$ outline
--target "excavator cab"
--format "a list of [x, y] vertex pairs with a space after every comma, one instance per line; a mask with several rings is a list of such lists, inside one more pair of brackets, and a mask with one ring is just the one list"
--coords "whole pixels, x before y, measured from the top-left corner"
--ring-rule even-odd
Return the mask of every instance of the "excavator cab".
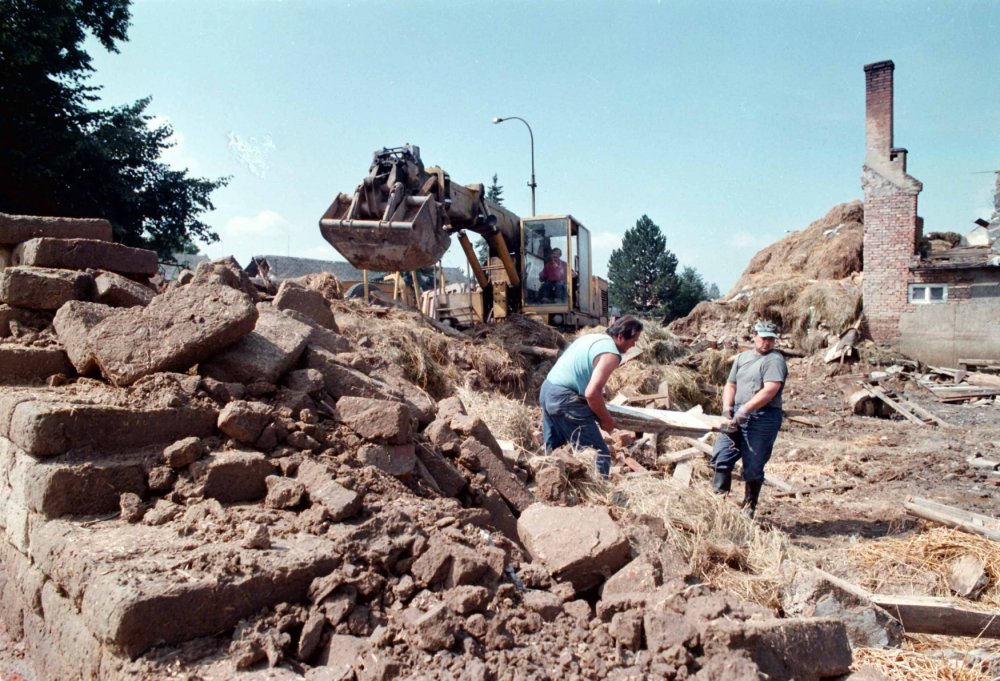
[[524, 313], [541, 318], [548, 323], [559, 326], [577, 326], [596, 323], [607, 314], [596, 305], [592, 273], [591, 237], [589, 230], [570, 215], [560, 216], [539, 216], [522, 220], [521, 264], [522, 268], [521, 306]]

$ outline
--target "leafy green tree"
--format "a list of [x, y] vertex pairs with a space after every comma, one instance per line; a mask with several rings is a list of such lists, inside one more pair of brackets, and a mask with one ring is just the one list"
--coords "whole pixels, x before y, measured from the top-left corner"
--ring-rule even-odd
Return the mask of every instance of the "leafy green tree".
[[98, 88], [86, 83], [93, 68], [83, 44], [88, 32], [106, 49], [116, 53], [118, 43], [127, 40], [130, 0], [0, 0], [0, 212], [106, 218], [112, 222], [116, 241], [152, 249], [165, 256], [174, 251], [194, 250], [194, 240], [211, 243], [219, 238], [198, 216], [213, 208], [209, 195], [227, 181], [189, 177], [186, 171], [174, 171], [159, 160], [173, 132], [169, 125], [152, 126], [148, 98], [105, 110], [91, 109]]
[[677, 279], [677, 286], [675, 294], [670, 304], [668, 321], [686, 316], [691, 312], [698, 303], [710, 299], [709, 290], [702, 277], [693, 267], [685, 266]]
[[666, 238], [659, 227], [647, 215], [643, 215], [632, 228], [626, 231], [620, 248], [613, 250], [609, 260], [609, 302], [622, 313], [667, 318], [670, 313], [670, 304], [678, 285], [676, 256], [666, 248]]
[[707, 300], [715, 300], [721, 297], [721, 293], [716, 283], [711, 283], [708, 287], [706, 292]]

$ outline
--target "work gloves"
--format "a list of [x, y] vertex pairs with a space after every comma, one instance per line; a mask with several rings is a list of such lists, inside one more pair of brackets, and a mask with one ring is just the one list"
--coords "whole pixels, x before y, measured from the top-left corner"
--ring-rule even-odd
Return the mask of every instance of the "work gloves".
[[722, 416], [728, 420], [719, 428], [721, 432], [729, 434], [736, 432], [747, 420], [750, 413], [741, 408], [734, 413], [731, 407], [723, 410]]

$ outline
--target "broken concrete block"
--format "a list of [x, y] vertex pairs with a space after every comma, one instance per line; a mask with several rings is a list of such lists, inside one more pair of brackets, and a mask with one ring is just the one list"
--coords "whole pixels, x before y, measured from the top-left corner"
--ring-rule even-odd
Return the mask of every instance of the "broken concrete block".
[[94, 286], [93, 278], [88, 273], [46, 268], [11, 266], [0, 271], [0, 301], [16, 307], [47, 310], [56, 310], [69, 300], [86, 300], [92, 298]]
[[522, 512], [535, 501], [534, 497], [508, 467], [503, 459], [494, 454], [486, 445], [473, 437], [469, 437], [460, 445], [461, 458], [472, 458], [478, 465], [478, 470], [484, 474], [489, 482], [518, 513]]
[[136, 523], [141, 522], [146, 511], [141, 498], [138, 494], [127, 492], [120, 495], [119, 506], [121, 518], [124, 522], [131, 523]]
[[431, 422], [423, 431], [434, 448], [440, 451], [450, 445], [456, 448], [461, 444], [462, 439], [450, 426], [448, 421], [442, 418], [438, 418]]
[[242, 400], [246, 393], [246, 387], [240, 383], [231, 383], [221, 382], [209, 377], [203, 377], [200, 383], [200, 388], [214, 400], [219, 404], [224, 405], [234, 400]]
[[122, 276], [113, 272], [102, 272], [95, 278], [96, 292], [96, 298], [98, 302], [112, 307], [128, 307], [148, 305], [156, 294], [151, 288]]
[[[690, 647], [697, 643], [699, 634], [698, 630], [691, 620], [670, 609], [660, 608], [650, 608], [645, 611], [643, 618], [643, 623], [648, 649], [652, 652], [665, 651], [675, 646]], [[625, 610], [622, 612], [635, 612], [635, 610]]]
[[192, 465], [191, 470], [195, 481], [204, 484], [204, 497], [217, 499], [221, 503], [232, 503], [257, 500], [264, 498], [267, 492], [266, 478], [274, 473], [274, 468], [264, 455], [258, 452], [234, 450], [228, 450], [211, 454]]
[[479, 417], [466, 414], [453, 416], [448, 423], [453, 430], [461, 435], [474, 438], [490, 449], [497, 458], [503, 460], [503, 452], [498, 442], [484, 421]]
[[218, 429], [235, 440], [244, 444], [251, 445], [257, 440], [271, 421], [271, 407], [263, 402], [251, 402], [243, 400], [236, 400], [226, 405], [219, 414]]
[[114, 313], [114, 309], [106, 305], [73, 300], [66, 303], [59, 308], [54, 317], [53, 326], [59, 339], [76, 371], [82, 375], [95, 371], [97, 367], [90, 344], [90, 331], [106, 318]]
[[414, 561], [410, 571], [417, 583], [426, 588], [441, 588], [450, 589], [463, 585], [480, 585], [497, 582], [504, 570], [504, 552], [496, 547], [479, 547], [474, 549], [439, 534], [432, 536], [425, 551]]
[[496, 530], [503, 534], [512, 541], [518, 544], [522, 543], [518, 533], [518, 522], [510, 508], [498, 492], [490, 487], [479, 491], [477, 498], [478, 504], [489, 514], [489, 524]]
[[151, 277], [158, 272], [159, 259], [155, 251], [129, 247], [122, 244], [99, 240], [87, 239], [67, 239], [43, 237], [28, 240], [19, 244], [14, 250], [14, 260], [16, 265], [77, 270], [97, 269], [134, 276]]
[[291, 390], [311, 394], [324, 390], [325, 384], [322, 373], [314, 369], [302, 369], [289, 372], [286, 376], [284, 382], [286, 387]]
[[433, 480], [443, 496], [455, 497], [467, 486], [467, 479], [449, 462], [442, 456], [436, 452], [422, 447], [417, 447], [416, 453], [419, 460]]
[[524, 545], [534, 560], [542, 563], [556, 579], [571, 582], [577, 591], [583, 591], [600, 583], [623, 566], [629, 559], [629, 545], [627, 539], [610, 516], [606, 508], [582, 506], [572, 507], [557, 507], [536, 503], [526, 509], [517, 521], [517, 531]]
[[342, 397], [337, 402], [334, 414], [335, 420], [348, 426], [366, 440], [396, 444], [404, 444], [410, 442], [413, 432], [413, 426], [409, 410], [401, 402], [357, 397]]
[[0, 244], [11, 246], [39, 237], [92, 239], [111, 242], [113, 238], [112, 227], [107, 219], [89, 218], [56, 217], [0, 213]]
[[413, 643], [426, 652], [432, 653], [450, 648], [455, 642], [455, 634], [458, 627], [458, 622], [445, 603], [441, 603], [431, 607], [426, 613], [421, 613], [412, 608], [404, 613], [404, 618], [409, 620], [408, 630]]
[[58, 374], [69, 375], [74, 370], [65, 352], [59, 348], [9, 345], [0, 345], [0, 384], [21, 384], [44, 383], [48, 377]]
[[417, 461], [414, 444], [408, 444], [391, 446], [368, 443], [360, 447], [358, 451], [358, 458], [362, 463], [374, 466], [393, 476], [403, 477], [413, 474]]
[[394, 391], [382, 382], [371, 378], [358, 370], [342, 365], [336, 358], [334, 354], [322, 348], [312, 345], [308, 345], [305, 355], [305, 362], [307, 366], [320, 372], [324, 376], [326, 390], [335, 398], [344, 396], [373, 398], [378, 399], [396, 399]]
[[259, 299], [258, 292], [247, 274], [232, 256], [227, 256], [220, 259], [199, 263], [189, 284], [198, 285], [205, 284], [226, 286], [244, 292], [255, 304]]
[[405, 403], [418, 423], [422, 426], [426, 425], [434, 420], [436, 411], [436, 403], [426, 392], [408, 380], [389, 372], [376, 372], [372, 377], [381, 381], [397, 396]]
[[370, 642], [365, 638], [347, 635], [333, 634], [317, 655], [316, 666], [307, 673], [306, 679], [310, 681], [350, 681], [355, 678], [354, 668], [357, 663], [365, 657], [370, 649]]
[[554, 621], [557, 617], [563, 613], [563, 605], [561, 599], [557, 596], [548, 591], [543, 590], [529, 589], [522, 594], [523, 605], [529, 610], [538, 613], [545, 621], [550, 622]]
[[0, 433], [29, 454], [39, 457], [55, 456], [77, 448], [89, 447], [106, 453], [126, 451], [174, 441], [189, 436], [205, 437], [214, 434], [217, 413], [214, 409], [198, 406], [147, 409], [83, 403], [69, 401], [58, 389], [34, 389], [30, 391], [8, 391], [0, 396]]
[[276, 384], [298, 361], [306, 347], [311, 331], [310, 327], [282, 314], [268, 304], [259, 304], [257, 308], [259, 314], [254, 330], [233, 345], [204, 363], [202, 369], [203, 374], [224, 382], [251, 383], [255, 381], [263, 381]]
[[610, 577], [603, 586], [601, 596], [626, 593], [653, 593], [662, 583], [662, 575], [659, 567], [654, 565], [647, 558], [640, 556], [630, 562]]
[[305, 486], [311, 501], [323, 505], [333, 521], [338, 522], [355, 514], [362, 508], [362, 498], [357, 492], [345, 488], [335, 481], [332, 471], [325, 465], [310, 459], [306, 459], [300, 464], [296, 478]]
[[271, 508], [286, 509], [298, 506], [304, 501], [306, 494], [306, 487], [300, 482], [286, 477], [275, 475], [270, 475], [265, 480], [267, 488], [267, 495], [264, 502], [266, 507]]
[[703, 646], [707, 654], [725, 655], [740, 649], [747, 651], [759, 670], [769, 678], [813, 681], [848, 674], [852, 663], [851, 647], [842, 621], [823, 618], [800, 619], [748, 620], [740, 622], [722, 619], [708, 623], [701, 635]]
[[989, 583], [990, 579], [985, 570], [985, 565], [982, 559], [972, 554], [964, 554], [954, 559], [949, 563], [946, 576], [949, 587], [955, 595], [976, 600]]
[[782, 598], [782, 607], [787, 615], [793, 617], [819, 617], [834, 618], [843, 621], [851, 644], [856, 647], [881, 648], [897, 647], [902, 641], [904, 632], [899, 622], [886, 611], [860, 595], [847, 590], [825, 577], [822, 573], [805, 566], [793, 566], [794, 573], [788, 581], [789, 586]]
[[439, 401], [436, 409], [439, 419], [443, 420], [450, 423], [451, 419], [457, 416], [467, 414], [465, 407], [458, 396], [452, 396]]
[[163, 462], [168, 466], [175, 469], [185, 467], [197, 461], [205, 452], [205, 447], [202, 443], [201, 439], [197, 437], [189, 437], [177, 441], [164, 449], [163, 454]]
[[96, 361], [105, 377], [116, 385], [129, 385], [144, 376], [161, 371], [184, 370], [207, 359], [251, 332], [257, 320], [257, 309], [246, 295], [229, 287], [214, 285], [197, 286], [191, 285], [171, 290], [154, 298], [147, 307], [123, 309], [97, 325], [89, 336]]
[[617, 613], [613, 616], [609, 625], [609, 632], [614, 640], [625, 649], [636, 650], [640, 647], [642, 641], [643, 627], [643, 619], [639, 612], [633, 611]]
[[300, 284], [288, 280], [281, 282], [273, 302], [273, 306], [281, 310], [294, 310], [308, 317], [321, 326], [336, 332], [337, 328], [333, 312], [329, 301], [318, 291], [306, 288]]

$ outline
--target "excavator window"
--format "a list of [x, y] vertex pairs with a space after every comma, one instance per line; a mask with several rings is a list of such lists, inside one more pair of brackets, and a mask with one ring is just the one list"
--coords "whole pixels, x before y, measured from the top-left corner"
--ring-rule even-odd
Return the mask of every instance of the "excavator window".
[[524, 221], [524, 287], [525, 303], [531, 305], [566, 304], [568, 300], [568, 287], [570, 283], [570, 268], [566, 265], [570, 255], [569, 246], [569, 225], [567, 217], [553, 219], [529, 220]]

